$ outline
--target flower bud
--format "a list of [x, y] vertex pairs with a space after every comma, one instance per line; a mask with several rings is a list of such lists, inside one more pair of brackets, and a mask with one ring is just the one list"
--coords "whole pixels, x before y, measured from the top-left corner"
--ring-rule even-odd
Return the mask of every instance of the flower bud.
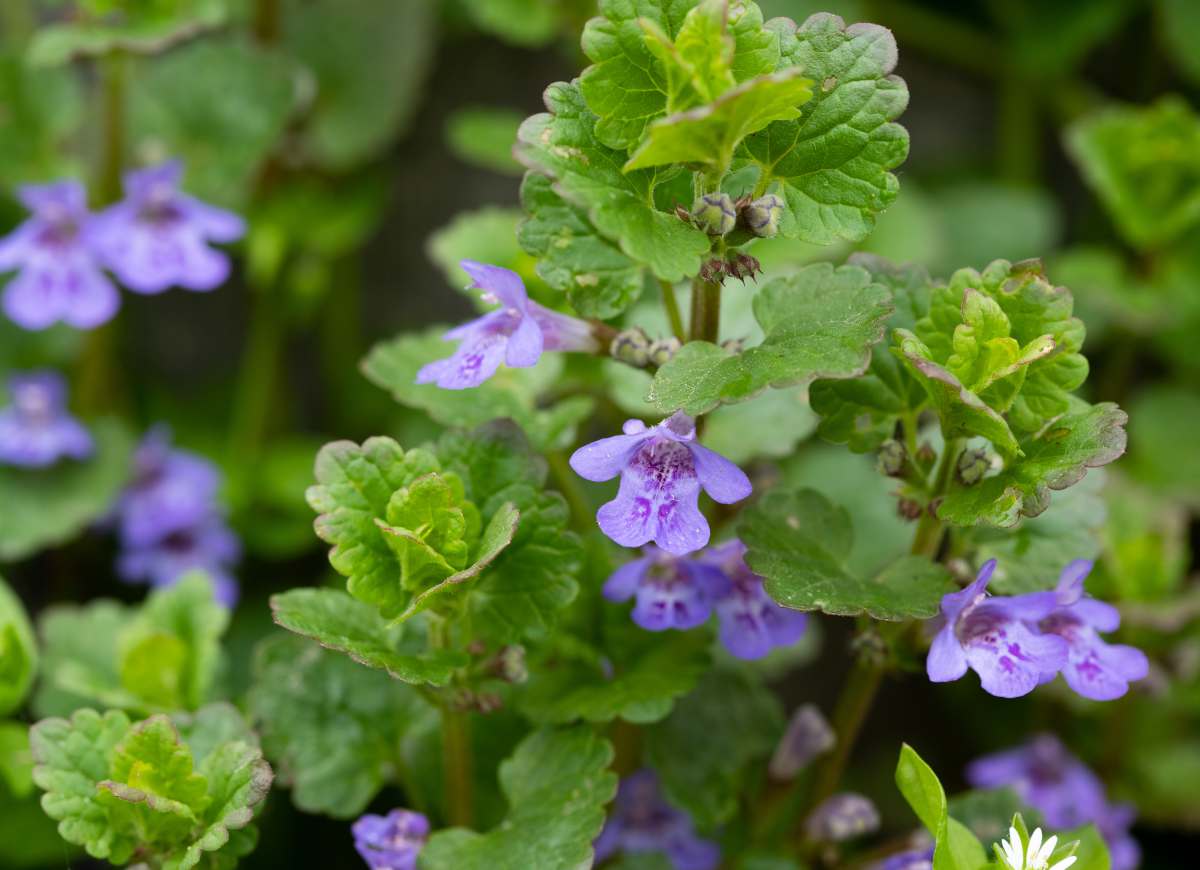
[[936, 460], [937, 456], [930, 444], [925, 442], [918, 447], [916, 458], [917, 462], [921, 469], [927, 472], [932, 468]]
[[745, 343], [743, 339], [739, 338], [730, 338], [721, 343], [721, 348], [727, 352], [733, 354], [739, 354], [743, 352]]
[[648, 351], [649, 362], [656, 366], [663, 366], [672, 359], [681, 347], [679, 339], [673, 336], [657, 339], [650, 344]]
[[879, 814], [871, 801], [860, 795], [852, 793], [843, 793], [832, 796], [817, 807], [806, 821], [805, 827], [810, 839], [822, 842], [842, 842], [871, 833], [878, 829], [880, 822]]
[[702, 196], [694, 202], [691, 213], [692, 220], [697, 227], [712, 236], [722, 236], [731, 231], [737, 223], [737, 213], [732, 198], [726, 193], [710, 193]]
[[769, 764], [769, 772], [772, 778], [783, 781], [794, 779], [811, 760], [832, 748], [836, 740], [834, 733], [828, 722], [815, 705], [807, 704], [799, 708], [792, 717], [785, 734], [777, 746]]
[[957, 466], [957, 473], [960, 482], [969, 487], [979, 482], [990, 467], [990, 459], [985, 449], [970, 449], [965, 451], [960, 455]]
[[878, 453], [877, 464], [880, 473], [890, 477], [898, 477], [903, 473], [907, 459], [907, 452], [903, 444], [893, 439], [883, 442]]
[[741, 216], [743, 224], [759, 237], [770, 238], [775, 236], [778, 232], [780, 219], [785, 202], [776, 194], [768, 194], [750, 202], [742, 209]]
[[921, 503], [914, 499], [907, 497], [899, 498], [897, 507], [898, 513], [902, 518], [909, 520], [915, 520], [921, 517], [924, 509]]
[[644, 331], [636, 326], [619, 332], [612, 340], [610, 344], [610, 355], [615, 359], [636, 367], [645, 367], [649, 359], [650, 340]]
[[506, 682], [517, 684], [526, 682], [528, 678], [524, 646], [519, 645], [507, 645], [500, 650], [496, 657], [494, 665], [496, 676]]

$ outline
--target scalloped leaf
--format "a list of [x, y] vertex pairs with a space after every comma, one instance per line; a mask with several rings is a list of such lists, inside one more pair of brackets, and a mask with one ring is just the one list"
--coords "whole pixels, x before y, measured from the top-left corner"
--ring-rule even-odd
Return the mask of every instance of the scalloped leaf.
[[38, 668], [39, 653], [34, 634], [23, 604], [6, 582], [0, 576], [0, 716], [5, 716], [20, 707], [29, 691]]
[[818, 263], [806, 267], [793, 275], [771, 280], [753, 300], [754, 314], [766, 335], [760, 345], [735, 354], [708, 342], [690, 342], [656, 374], [647, 398], [666, 414], [680, 409], [693, 416], [708, 412], [720, 404], [748, 400], [765, 389], [804, 385], [816, 378], [849, 378], [862, 374], [869, 362], [871, 347], [883, 337], [886, 318], [892, 313], [889, 291], [862, 268]]

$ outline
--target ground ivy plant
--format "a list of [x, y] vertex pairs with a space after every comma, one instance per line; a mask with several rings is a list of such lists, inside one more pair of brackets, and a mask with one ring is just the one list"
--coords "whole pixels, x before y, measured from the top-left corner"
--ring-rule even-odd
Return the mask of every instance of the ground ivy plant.
[[[881, 821], [873, 802], [843, 782], [856, 739], [884, 679], [956, 681], [975, 671], [981, 691], [1003, 700], [1046, 691], [1111, 702], [1150, 672], [1140, 649], [1108, 641], [1122, 614], [1086, 590], [1094, 554], [1060, 506], [1089, 473], [1125, 452], [1125, 412], [1087, 399], [1086, 328], [1041, 261], [972, 263], [946, 275], [864, 254], [764, 270], [763, 246], [859, 244], [898, 195], [909, 139], [898, 121], [910, 100], [890, 30], [825, 14], [768, 21], [750, 0], [602, 0], [581, 34], [585, 69], [544, 89], [545, 110], [522, 121], [514, 139], [522, 208], [497, 257], [483, 254], [496, 220], [465, 222], [433, 243], [434, 255], [478, 301], [476, 316], [448, 329], [406, 333], [375, 347], [361, 363], [365, 378], [433, 423], [321, 447], [305, 496], [331, 569], [324, 585], [303, 585], [270, 598], [276, 632], [241, 662], [221, 650], [233, 591], [220, 574], [231, 552], [132, 606], [109, 600], [46, 610], [35, 634], [18, 601], [0, 584], [0, 716], [33, 697], [26, 772], [63, 839], [98, 859], [153, 868], [230, 867], [256, 846], [255, 818], [274, 781], [300, 810], [346, 820], [346, 835], [372, 870], [565, 870], [590, 866], [708, 868], [931, 867], [937, 870], [1105, 870], [1129, 835], [1098, 784], [1073, 817], [1015, 773], [953, 800], [911, 746], [902, 748], [894, 780], [924, 831], [911, 842], [864, 846]], [[114, 501], [123, 545], [144, 557], [139, 529], [170, 553], [222, 532], [215, 472], [148, 437], [130, 482], [104, 458], [132, 450], [124, 429], [97, 424], [95, 458], [35, 480], [26, 469], [0, 469], [0, 518], [18, 501], [56, 516], [34, 528], [16, 512], [0, 533], [0, 556], [21, 555], [103, 517], [88, 500]], [[130, 200], [96, 229], [107, 246], [89, 267], [113, 314], [118, 298], [100, 263], [125, 287], [222, 282], [230, 266], [221, 254], [184, 275], [147, 275], [123, 259], [121, 235], [168, 191], [215, 243], [242, 235], [241, 218], [175, 192], [181, 168], [172, 162], [128, 179]], [[891, 480], [885, 509], [910, 523], [908, 546], [879, 558], [855, 494], [831, 495], [763, 460], [785, 461], [805, 426]], [[768, 683], [813, 650], [820, 628], [852, 620], [849, 670], [829, 719], [811, 705], [789, 714]], [[1165, 213], [1137, 182], [1155, 169], [1130, 165], [1126, 174], [1092, 173], [1135, 243], [1170, 239], [1195, 209]], [[134, 53], [224, 25], [224, 4], [192, 2], [182, 21], [147, 13], [117, 47]], [[1092, 164], [1109, 159], [1122, 124], [1180, 126], [1182, 109], [1167, 102], [1139, 120], [1115, 113], [1077, 131], [1071, 145]], [[43, 32], [35, 51], [45, 65], [112, 50], [104, 17]], [[318, 106], [319, 136], [295, 148], [329, 167], [356, 156]], [[251, 231], [249, 272], [273, 275], [284, 259], [269, 237], [271, 209]], [[0, 420], [0, 447], [45, 421], [41, 394]], [[176, 473], [199, 499], [180, 523], [155, 488]], [[8, 301], [29, 323], [79, 314], [43, 310], [22, 283]], [[31, 192], [31, 210], [51, 195], [86, 214], [81, 188]], [[154, 92], [179, 86], [168, 66], [139, 110], [154, 117]], [[242, 711], [224, 701], [237, 679], [247, 684]]]

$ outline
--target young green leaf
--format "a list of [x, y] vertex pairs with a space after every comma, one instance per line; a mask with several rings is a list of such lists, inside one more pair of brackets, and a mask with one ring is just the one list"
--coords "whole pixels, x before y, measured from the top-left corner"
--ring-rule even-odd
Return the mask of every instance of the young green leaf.
[[96, 447], [94, 455], [85, 461], [64, 461], [50, 469], [33, 471], [0, 465], [0, 562], [19, 561], [44, 548], [60, 545], [77, 535], [107, 512], [129, 476], [129, 458], [133, 447], [132, 436], [124, 424], [112, 419], [103, 419], [90, 425]]
[[818, 610], [835, 615], [859, 615], [865, 613], [877, 619], [897, 620], [936, 616], [942, 596], [953, 588], [948, 571], [924, 557], [906, 556], [891, 564], [876, 577], [862, 578], [845, 566], [852, 547], [853, 535], [849, 514], [814, 490], [774, 490], [745, 512], [737, 532], [748, 548], [745, 560], [751, 569], [765, 578], [765, 588], [772, 598], [783, 606], [801, 610]]
[[533, 171], [527, 172], [521, 186], [521, 202], [528, 215], [517, 228], [517, 237], [524, 251], [538, 258], [537, 274], [553, 288], [565, 292], [572, 307], [582, 316], [605, 319], [617, 316], [635, 302], [643, 290], [644, 270], [594, 228], [583, 211], [567, 203], [554, 191], [552, 179]]
[[383, 674], [294, 636], [275, 636], [262, 641], [255, 651], [253, 683], [247, 699], [249, 710], [261, 731], [265, 751], [279, 772], [280, 783], [292, 789], [292, 800], [300, 811], [349, 818], [360, 814], [382, 787], [394, 777], [397, 748], [408, 729], [437, 715], [416, 691], [399, 686]]
[[38, 667], [38, 650], [33, 631], [21, 601], [0, 576], [0, 716], [7, 715], [21, 706], [31, 686]]
[[983, 846], [968, 828], [949, 815], [945, 793], [935, 773], [909, 745], [903, 744], [895, 775], [896, 784], [904, 797], [936, 842], [933, 863], [935, 870], [981, 870], [987, 863]]
[[111, 600], [101, 599], [83, 605], [55, 604], [40, 615], [37, 629], [43, 643], [39, 682], [31, 706], [40, 717], [64, 716], [81, 707], [96, 703], [102, 697], [108, 700], [108, 694], [122, 685], [117, 661], [118, 635], [133, 618], [133, 609]]
[[584, 210], [597, 231], [617, 243], [625, 255], [650, 269], [658, 278], [672, 282], [695, 275], [711, 243], [706, 235], [674, 215], [655, 208], [653, 191], [661, 179], [655, 170], [623, 171], [625, 155], [600, 143], [592, 130], [597, 120], [584, 103], [577, 84], [559, 83], [547, 87], [544, 98], [549, 112], [530, 117], [520, 126], [517, 156], [527, 166], [554, 179], [553, 189], [565, 200]]
[[771, 754], [784, 731], [785, 719], [780, 702], [751, 672], [717, 669], [706, 675], [693, 692], [677, 702], [670, 716], [646, 730], [648, 760], [660, 777], [662, 787], [671, 802], [687, 811], [698, 826], [707, 829], [730, 820], [738, 808], [740, 795], [753, 773], [751, 765], [762, 762]]
[[456, 652], [427, 650], [426, 636], [413, 621], [403, 625], [389, 625], [376, 609], [337, 590], [299, 588], [272, 596], [270, 603], [274, 620], [281, 627], [313, 640], [325, 648], [342, 652], [361, 664], [386, 671], [392, 678], [415, 684], [445, 685], [449, 682], [452, 671], [466, 663], [465, 655]]
[[1070, 153], [1125, 238], [1137, 248], [1150, 249], [1169, 242], [1200, 221], [1200, 117], [1179, 97], [1166, 97], [1151, 106], [1112, 106], [1079, 120], [1068, 129], [1067, 140]]
[[1003, 527], [1013, 526], [1022, 515], [1032, 517], [1039, 515], [1050, 505], [1050, 491], [1067, 489], [1084, 477], [1088, 469], [1105, 465], [1115, 460], [1125, 452], [1127, 415], [1111, 402], [1082, 408], [1057, 420], [1044, 432], [1021, 442], [1022, 458], [1009, 460], [1003, 470], [971, 487], [955, 487], [938, 507], [938, 517], [959, 527], [985, 523]]
[[679, 409], [693, 416], [708, 412], [721, 403], [741, 402], [769, 387], [803, 386], [815, 378], [849, 378], [863, 373], [869, 361], [871, 347], [883, 337], [885, 320], [891, 312], [889, 292], [863, 268], [822, 263], [806, 267], [795, 274], [768, 282], [754, 299], [754, 314], [766, 335], [760, 345], [735, 354], [708, 342], [691, 342], [657, 372], [648, 398], [666, 414]]
[[537, 367], [530, 369], [502, 368], [485, 383], [471, 390], [445, 390], [431, 384], [416, 384], [416, 373], [424, 364], [449, 355], [451, 347], [442, 341], [443, 327], [406, 335], [391, 341], [377, 344], [362, 363], [363, 372], [371, 382], [389, 391], [395, 399], [405, 405], [423, 410], [434, 420], [447, 426], [474, 427], [495, 419], [506, 418], [515, 420], [539, 449], [562, 448], [574, 442], [576, 426], [593, 412], [594, 403], [586, 397], [574, 397], [546, 406], [539, 401], [540, 394], [551, 387], [562, 372], [562, 362], [558, 355], [544, 357]]
[[814, 14], [799, 27], [787, 19], [775, 19], [767, 25], [780, 35], [780, 69], [798, 67], [816, 83], [812, 99], [803, 105], [799, 119], [779, 121], [746, 139], [740, 154], [761, 169], [760, 190], [776, 187], [788, 206], [779, 224], [782, 236], [827, 245], [839, 240], [858, 241], [866, 237], [874, 226], [876, 216], [894, 201], [900, 184], [891, 170], [903, 162], [908, 152], [908, 133], [894, 121], [908, 105], [908, 90], [902, 79], [891, 74], [898, 57], [895, 40], [889, 30], [874, 24], [847, 25], [836, 15]]
[[587, 725], [565, 730], [541, 730], [524, 739], [511, 757], [499, 766], [501, 788], [509, 802], [509, 812], [500, 824], [484, 834], [461, 828], [448, 828], [431, 835], [421, 854], [421, 865], [428, 870], [526, 870], [533, 867], [585, 867], [593, 860], [592, 843], [604, 823], [604, 806], [615, 796], [616, 776], [607, 769], [612, 759], [612, 746]]

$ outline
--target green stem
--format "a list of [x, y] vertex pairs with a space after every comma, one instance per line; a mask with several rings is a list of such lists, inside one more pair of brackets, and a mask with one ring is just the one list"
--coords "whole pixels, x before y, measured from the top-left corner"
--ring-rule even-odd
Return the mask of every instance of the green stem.
[[231, 459], [252, 464], [257, 457], [268, 430], [268, 423], [274, 408], [279, 365], [284, 335], [277, 295], [272, 288], [250, 287], [253, 298], [249, 333], [241, 362], [230, 426], [229, 449]]
[[673, 334], [682, 342], [686, 341], [687, 337], [674, 287], [671, 283], [664, 280], [660, 280], [663, 298], [663, 302]]
[[281, 30], [281, 0], [256, 0], [254, 5], [253, 32], [255, 39], [262, 44], [270, 44], [278, 41]]
[[[101, 137], [93, 168], [91, 190], [93, 206], [106, 206], [116, 201], [121, 196], [121, 180], [126, 144], [126, 117], [129, 58], [120, 50], [113, 50], [99, 61], [96, 102], [100, 112]], [[114, 410], [121, 404], [120, 369], [115, 358], [118, 345], [115, 320], [88, 332], [79, 361], [77, 392], [80, 411], [88, 416]]]
[[690, 327], [689, 340], [698, 340], [703, 334], [703, 325], [706, 319], [705, 310], [707, 295], [704, 291], [704, 282], [697, 278], [693, 278], [691, 286], [691, 299], [689, 325]]
[[23, 45], [35, 29], [36, 21], [29, 0], [4, 0], [0, 5], [0, 33], [4, 33], [6, 42], [16, 45]]
[[[471, 827], [473, 814], [473, 790], [472, 757], [468, 714], [443, 701], [441, 708], [441, 728], [443, 747], [443, 773], [447, 821], [451, 826]], [[436, 649], [447, 649], [450, 642], [449, 624], [443, 619], [436, 619], [430, 623], [430, 646]]]
[[876, 654], [867, 652], [857, 657], [839, 696], [831, 725], [836, 737], [835, 746], [818, 767], [808, 802], [810, 810], [831, 795], [840, 783], [852, 750], [881, 683], [884, 669]]
[[952, 480], [955, 467], [962, 450], [962, 439], [952, 439], [945, 444], [936, 474], [929, 506], [923, 514], [914, 535], [911, 552], [916, 555], [925, 555], [935, 559], [941, 546], [944, 524], [936, 517], [936, 501], [947, 493]]
[[705, 296], [703, 330], [701, 336], [703, 340], [714, 343], [719, 341], [721, 307], [721, 284], [716, 282], [705, 282], [702, 288]]
[[1002, 79], [1007, 75], [1009, 66], [1003, 54], [1003, 44], [987, 33], [955, 18], [944, 15], [927, 6], [895, 0], [869, 2], [864, 13], [865, 19], [879, 23], [893, 30], [900, 44], [936, 59], [990, 78]]
[[1038, 102], [1029, 96], [1040, 89], [1023, 77], [1013, 75], [1004, 78], [998, 84], [998, 166], [1000, 175], [1010, 182], [1025, 184], [1033, 183], [1038, 173], [1039, 144], [1037, 127], [1038, 115]]

